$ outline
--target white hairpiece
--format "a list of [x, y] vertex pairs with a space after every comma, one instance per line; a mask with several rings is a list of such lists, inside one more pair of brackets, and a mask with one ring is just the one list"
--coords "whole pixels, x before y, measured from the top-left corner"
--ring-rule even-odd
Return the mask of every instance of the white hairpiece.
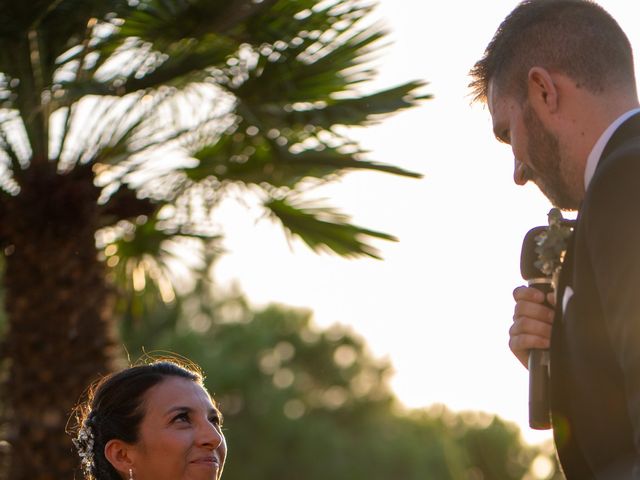
[[85, 472], [89, 473], [94, 465], [94, 435], [88, 419], [83, 424], [83, 425], [78, 432], [77, 436], [72, 441], [76, 448], [81, 459], [82, 466]]

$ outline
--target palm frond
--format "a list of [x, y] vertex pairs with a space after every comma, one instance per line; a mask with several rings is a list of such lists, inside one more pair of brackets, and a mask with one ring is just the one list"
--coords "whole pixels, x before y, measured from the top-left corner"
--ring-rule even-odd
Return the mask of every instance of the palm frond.
[[273, 217], [278, 219], [289, 236], [299, 238], [313, 250], [317, 252], [324, 251], [329, 251], [345, 257], [360, 257], [365, 256], [380, 259], [378, 250], [367, 242], [373, 239], [381, 239], [389, 241], [398, 241], [395, 237], [388, 234], [367, 229], [349, 223], [349, 218], [329, 207], [325, 207], [288, 200], [284, 199], [269, 199], [264, 205], [272, 213]]
[[[201, 82], [211, 77], [209, 69], [222, 64], [239, 48], [237, 44], [224, 37], [212, 34], [197, 40], [185, 39], [172, 45], [167, 52], [163, 53], [150, 49], [150, 45], [133, 42], [122, 41], [120, 46], [109, 56], [101, 52], [100, 68], [96, 68], [94, 75], [82, 80], [75, 80], [60, 83], [67, 93], [65, 99], [67, 103], [71, 103], [84, 96], [90, 95], [113, 96], [123, 96], [131, 93], [169, 86], [181, 88], [195, 82]], [[106, 41], [101, 47], [110, 51], [113, 45]], [[128, 65], [123, 69], [122, 64]]]
[[354, 24], [369, 13], [375, 7], [375, 2], [359, 0], [345, 0], [338, 2], [328, 2], [320, 0], [300, 0], [293, 2], [286, 0], [279, 0], [270, 9], [262, 9], [248, 20], [242, 34], [243, 41], [256, 45], [283, 46], [292, 42], [296, 43], [309, 34], [314, 37], [318, 38], [315, 32], [326, 32], [329, 25], [336, 32], [347, 30]]
[[194, 39], [201, 38], [213, 33], [219, 35], [233, 35], [235, 30], [244, 26], [248, 18], [256, 15], [262, 11], [269, 11], [277, 0], [265, 0], [258, 2], [251, 0], [227, 0], [223, 1], [201, 0], [143, 0], [137, 9], [128, 16], [121, 32], [123, 36], [137, 37], [144, 41], [153, 43], [155, 48], [164, 52], [175, 43], [180, 42], [186, 38]]
[[195, 278], [205, 272], [206, 263], [205, 252], [220, 239], [216, 236], [209, 236], [163, 228], [162, 223], [156, 215], [136, 222], [122, 222], [99, 232], [98, 238], [111, 279], [121, 293], [121, 300], [130, 309], [140, 311], [150, 308], [158, 301], [166, 303], [174, 301], [181, 291], [188, 291]]
[[159, 60], [158, 65], [150, 67], [147, 72], [140, 70], [132, 73], [124, 82], [121, 88], [125, 93], [157, 87], [161, 85], [183, 86], [195, 81], [201, 81], [209, 77], [207, 68], [224, 63], [230, 55], [237, 51], [238, 45], [224, 37], [212, 34], [195, 41], [187, 40], [174, 45], [168, 51], [168, 57], [166, 61]]
[[245, 103], [265, 105], [270, 104], [282, 108], [301, 102], [331, 102], [337, 94], [352, 91], [356, 84], [372, 79], [375, 71], [367, 67], [366, 57], [371, 51], [370, 46], [384, 37], [384, 31], [373, 27], [365, 31], [346, 34], [320, 45], [317, 39], [307, 37], [296, 44], [284, 47], [282, 52], [273, 51], [269, 48], [263, 50], [254, 68], [249, 73], [249, 78], [233, 90], [235, 95]]
[[303, 130], [309, 126], [313, 126], [314, 130], [330, 130], [337, 125], [352, 126], [368, 126], [383, 120], [386, 116], [417, 105], [422, 100], [430, 99], [431, 95], [417, 93], [420, 88], [424, 86], [424, 82], [414, 81], [367, 95], [353, 96], [346, 98], [334, 99], [324, 102], [302, 102], [294, 105], [290, 108], [276, 109], [270, 103], [260, 104], [242, 105], [242, 108], [250, 109], [251, 118], [271, 128], [284, 129], [298, 129]]
[[115, 225], [121, 221], [126, 220], [130, 220], [142, 217], [153, 218], [162, 205], [153, 202], [147, 198], [139, 198], [135, 190], [129, 188], [125, 185], [120, 185], [117, 191], [111, 194], [106, 202], [100, 206], [100, 216], [99, 223], [101, 227]]
[[[19, 99], [8, 110], [21, 116], [27, 136], [19, 142], [0, 137], [3, 160], [19, 183], [20, 170], [52, 146], [50, 156], [62, 173], [82, 165], [92, 165], [96, 184], [102, 188], [102, 225], [125, 218], [128, 211], [150, 212], [169, 202], [184, 202], [184, 218], [190, 217], [199, 194], [202, 210], [210, 213], [227, 185], [254, 185], [271, 196], [300, 195], [309, 179], [319, 182], [330, 181], [351, 170], [371, 170], [416, 178], [421, 174], [366, 158], [368, 154], [336, 126], [367, 126], [392, 113], [413, 106], [430, 96], [417, 93], [424, 82], [411, 82], [363, 95], [356, 88], [375, 74], [371, 61], [387, 32], [378, 23], [362, 29], [358, 23], [376, 4], [362, 0], [261, 0], [172, 0], [108, 1], [54, 0], [42, 3], [39, 17], [30, 19], [37, 27], [33, 42], [12, 53], [18, 73], [30, 70], [33, 55], [25, 55], [30, 46], [38, 50], [41, 73], [30, 72], [26, 81], [15, 82], [11, 73], [0, 73], [0, 100]], [[282, 216], [339, 225], [337, 213], [326, 211], [321, 217], [294, 202], [271, 205]], [[53, 24], [65, 16], [70, 16], [69, 26]], [[355, 226], [351, 237], [368, 232]], [[348, 231], [346, 221], [332, 233]], [[54, 43], [43, 45], [49, 36], [57, 36]], [[111, 208], [124, 198], [124, 209]], [[36, 94], [22, 95], [34, 86]], [[21, 151], [30, 152], [26, 164]], [[49, 130], [58, 136], [48, 141]], [[140, 198], [153, 198], [153, 209], [147, 201]]]
[[312, 148], [305, 147], [302, 143], [297, 150], [278, 143], [285, 138], [269, 132], [265, 134], [254, 128], [255, 132], [248, 128], [249, 133], [240, 129], [234, 134], [224, 135], [212, 143], [201, 147], [191, 156], [199, 162], [196, 166], [184, 168], [185, 175], [196, 183], [212, 176], [221, 182], [228, 181], [259, 185], [267, 183], [271, 186], [294, 188], [301, 180], [310, 178], [323, 179], [342, 174], [349, 170], [373, 170], [420, 179], [420, 174], [394, 166], [361, 159], [364, 152], [349, 150], [343, 145], [332, 146], [316, 140]]
[[[249, 0], [238, 0], [227, 2], [204, 0], [197, 1], [173, 0], [149, 0], [140, 2], [139, 6], [123, 18], [124, 24], [95, 50], [100, 56], [99, 64], [102, 69], [107, 69], [111, 61], [117, 63], [138, 54], [138, 68], [129, 68], [125, 74], [121, 71], [105, 81], [96, 81], [100, 71], [93, 78], [75, 86], [76, 94], [70, 98], [77, 98], [78, 94], [121, 95], [162, 85], [184, 85], [207, 78], [206, 69], [215, 66], [225, 65], [225, 60], [239, 49], [240, 43], [234, 36], [223, 34], [227, 29], [221, 25], [231, 22], [230, 28], [260, 10], [268, 8], [275, 0], [256, 2]], [[134, 37], [138, 42], [130, 42]]]
[[15, 125], [15, 122], [19, 119], [10, 115], [9, 118], [4, 118], [0, 120], [0, 152], [8, 159], [11, 173], [13, 177], [20, 183], [23, 169], [26, 162], [24, 151], [21, 156], [17, 147], [13, 142], [15, 141], [7, 132], [7, 130], [11, 131], [12, 128], [20, 128]]
[[0, 2], [0, 70], [11, 78], [26, 81], [24, 64], [15, 53], [28, 44], [31, 50], [33, 74], [37, 73], [44, 88], [48, 88], [53, 81], [55, 73], [59, 66], [59, 58], [70, 51], [80, 51], [79, 47], [92, 33], [92, 26], [100, 19], [111, 16], [121, 15], [129, 8], [126, 0], [36, 0], [27, 2]]

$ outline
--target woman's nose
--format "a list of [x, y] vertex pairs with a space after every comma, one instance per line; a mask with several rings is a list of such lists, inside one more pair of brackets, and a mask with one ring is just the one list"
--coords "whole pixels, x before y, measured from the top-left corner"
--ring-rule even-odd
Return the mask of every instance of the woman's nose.
[[219, 426], [214, 424], [207, 420], [208, 421], [204, 421], [199, 429], [199, 440], [202, 445], [209, 446], [213, 449], [217, 448], [220, 444], [224, 442], [224, 436], [221, 431]]

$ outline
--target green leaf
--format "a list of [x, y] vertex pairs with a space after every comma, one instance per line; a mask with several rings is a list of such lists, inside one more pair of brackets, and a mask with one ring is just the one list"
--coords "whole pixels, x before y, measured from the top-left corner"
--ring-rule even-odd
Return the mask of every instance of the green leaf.
[[275, 218], [279, 220], [287, 233], [292, 237], [298, 237], [314, 251], [331, 251], [341, 256], [348, 257], [357, 257], [366, 256], [381, 259], [378, 250], [367, 242], [372, 239], [381, 239], [389, 241], [398, 241], [391, 235], [359, 227], [348, 222], [349, 218], [330, 208], [311, 205], [306, 206], [297, 202], [291, 202], [286, 199], [271, 199], [265, 202], [265, 207], [269, 209]]
[[193, 154], [199, 165], [184, 170], [190, 180], [197, 182], [213, 176], [221, 181], [230, 181], [259, 185], [266, 183], [275, 187], [294, 187], [301, 181], [308, 178], [327, 179], [344, 173], [349, 170], [373, 170], [420, 179], [421, 175], [395, 166], [360, 159], [361, 152], [346, 153], [339, 148], [334, 148], [320, 143], [317, 149], [309, 149], [294, 153], [286, 147], [278, 145], [277, 141], [265, 137], [261, 133], [251, 136], [239, 130], [234, 134], [225, 135], [213, 143], [202, 147]]
[[262, 122], [273, 128], [304, 128], [311, 125], [316, 129], [321, 129], [331, 130], [335, 125], [356, 126], [367, 126], [383, 120], [386, 116], [417, 105], [419, 101], [429, 99], [431, 95], [420, 95], [416, 92], [426, 83], [414, 81], [367, 95], [341, 99], [332, 99], [328, 101], [314, 104], [310, 103], [296, 108], [283, 108], [279, 105], [271, 103], [253, 104], [253, 115]]
[[135, 222], [120, 222], [118, 226], [103, 230], [106, 238], [117, 238], [105, 244], [103, 250], [112, 281], [118, 288], [131, 309], [144, 310], [159, 301], [166, 303], [173, 301], [179, 293], [175, 288], [181, 278], [194, 278], [207, 273], [204, 255], [206, 244], [214, 244], [219, 240], [218, 236], [195, 233], [163, 227], [156, 216]]
[[373, 27], [364, 31], [340, 36], [325, 45], [318, 45], [318, 41], [310, 38], [301, 39], [301, 43], [288, 46], [281, 52], [273, 52], [259, 59], [255, 69], [250, 72], [250, 78], [233, 92], [245, 102], [252, 104], [274, 103], [284, 105], [302, 102], [332, 101], [336, 94], [350, 91], [356, 85], [372, 78], [375, 72], [367, 67], [367, 59], [365, 55], [369, 53], [372, 44], [384, 37], [384, 31]]

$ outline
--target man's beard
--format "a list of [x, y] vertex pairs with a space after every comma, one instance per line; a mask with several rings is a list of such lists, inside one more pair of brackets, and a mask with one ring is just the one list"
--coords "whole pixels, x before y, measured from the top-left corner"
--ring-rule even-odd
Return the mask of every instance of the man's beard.
[[527, 150], [531, 167], [527, 168], [528, 178], [532, 180], [553, 205], [564, 210], [577, 210], [579, 202], [572, 193], [572, 189], [563, 175], [561, 168], [562, 160], [558, 138], [546, 129], [537, 115], [527, 104], [523, 110], [523, 120], [529, 135]]

